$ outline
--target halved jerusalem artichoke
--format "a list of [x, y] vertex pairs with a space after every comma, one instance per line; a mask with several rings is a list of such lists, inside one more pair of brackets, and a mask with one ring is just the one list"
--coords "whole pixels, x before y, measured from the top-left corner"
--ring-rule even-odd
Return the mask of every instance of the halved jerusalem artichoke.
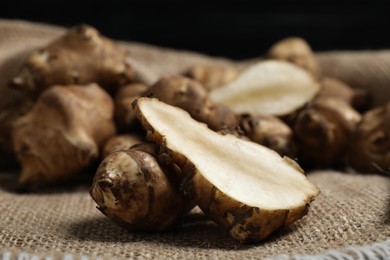
[[113, 153], [106, 157], [97, 170], [90, 192], [91, 196], [96, 202], [100, 211], [118, 224], [124, 226], [133, 231], [139, 230], [146, 231], [162, 231], [174, 227], [193, 206], [191, 199], [179, 190], [180, 179], [176, 172], [174, 167], [162, 166], [158, 163], [156, 158], [159, 147], [153, 144], [143, 144], [132, 147], [126, 151], [120, 151]]
[[145, 98], [139, 98], [135, 104], [135, 111], [142, 124], [147, 131], [147, 138], [162, 146], [165, 156], [181, 168], [183, 181], [182, 186], [187, 192], [193, 195], [196, 203], [208, 216], [225, 229], [236, 239], [241, 242], [255, 242], [263, 240], [278, 228], [289, 225], [304, 216], [308, 211], [309, 204], [319, 193], [319, 189], [308, 181], [301, 168], [293, 161], [286, 157], [282, 158], [275, 152], [263, 146], [240, 139], [232, 135], [221, 135], [207, 128], [205, 124], [200, 123], [191, 118], [188, 113], [179, 108], [168, 105], [155, 99]]
[[295, 65], [282, 61], [264, 61], [253, 65], [244, 71], [232, 82], [220, 88], [210, 91], [210, 97], [214, 102], [223, 104], [227, 106], [238, 114], [267, 115], [274, 115], [278, 116], [290, 114], [312, 99], [316, 95], [319, 90], [319, 85], [309, 73]]

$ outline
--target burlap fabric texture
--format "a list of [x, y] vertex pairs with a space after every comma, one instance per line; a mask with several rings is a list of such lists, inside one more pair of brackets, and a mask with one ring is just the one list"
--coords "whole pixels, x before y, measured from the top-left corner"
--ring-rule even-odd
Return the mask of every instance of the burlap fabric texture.
[[[323, 191], [312, 205], [310, 212], [306, 217], [289, 228], [273, 235], [270, 239], [259, 245], [241, 245], [232, 240], [228, 235], [198, 212], [191, 214], [177, 230], [165, 233], [132, 233], [118, 227], [101, 214], [88, 194], [89, 182], [48, 190], [41, 193], [27, 194], [17, 194], [11, 189], [18, 173], [8, 172], [0, 173], [0, 255], [5, 259], [36, 259], [48, 257], [55, 259], [135, 258], [178, 259], [260, 259], [264, 258], [291, 259], [312, 259], [383, 259], [390, 256], [390, 178], [385, 176], [331, 171], [319, 171], [309, 173], [309, 179]], [[390, 51], [377, 51], [375, 52], [337, 52], [321, 53], [317, 56], [324, 74], [337, 77], [355, 86], [368, 88], [373, 95], [375, 103], [380, 104], [390, 99]], [[21, 63], [30, 51], [47, 43], [63, 33], [64, 29], [28, 22], [0, 20], [0, 87], [4, 87], [6, 83], [16, 72]], [[243, 66], [248, 62], [235, 62], [224, 59], [209, 57], [194, 53], [164, 49], [137, 43], [122, 43], [130, 52], [133, 65], [141, 80], [147, 83], [152, 83], [163, 75], [179, 73], [192, 64], [203, 63], [228, 63], [238, 66]]]

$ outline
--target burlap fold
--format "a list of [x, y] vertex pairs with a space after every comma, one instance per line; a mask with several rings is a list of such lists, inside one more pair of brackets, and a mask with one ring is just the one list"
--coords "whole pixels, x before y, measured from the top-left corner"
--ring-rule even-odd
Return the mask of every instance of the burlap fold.
[[[18, 194], [11, 189], [16, 177], [16, 173], [0, 172], [0, 255], [5, 259], [15, 259], [21, 256], [25, 259], [50, 257], [57, 259], [133, 258], [184, 259], [259, 259], [263, 258], [296, 259], [305, 259], [303, 255], [326, 254], [331, 257], [356, 256], [363, 255], [380, 258], [390, 254], [389, 244], [386, 240], [390, 238], [390, 180], [387, 176], [357, 174], [332, 171], [318, 171], [309, 173], [309, 179], [321, 188], [322, 193], [312, 205], [310, 212], [306, 217], [289, 228], [273, 235], [270, 239], [259, 245], [240, 245], [214, 224], [206, 219], [200, 212], [195, 212], [187, 218], [181, 227], [174, 231], [160, 234], [152, 233], [132, 233], [118, 227], [101, 214], [88, 194], [89, 182], [33, 194]], [[375, 102], [379, 104], [390, 100], [390, 51], [379, 51], [375, 52], [340, 52], [322, 53], [317, 56], [325, 75], [336, 76], [354, 86], [367, 88], [373, 93]], [[0, 20], [0, 87], [4, 87], [6, 83], [16, 72], [22, 61], [31, 50], [47, 43], [62, 33], [63, 29], [44, 25], [25, 22]], [[194, 63], [226, 63], [241, 67], [245, 66], [246, 62], [236, 62], [220, 58], [214, 58], [190, 52], [169, 50], [138, 43], [122, 43], [131, 53], [131, 61], [141, 81], [152, 83], [161, 76], [179, 73]]]

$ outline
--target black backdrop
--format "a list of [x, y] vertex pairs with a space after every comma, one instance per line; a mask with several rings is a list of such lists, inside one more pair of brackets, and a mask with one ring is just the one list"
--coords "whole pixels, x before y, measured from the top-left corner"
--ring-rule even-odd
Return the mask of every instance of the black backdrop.
[[0, 4], [0, 18], [29, 20], [67, 26], [71, 26], [81, 23], [85, 23], [95, 26], [104, 34], [115, 39], [139, 41], [168, 47], [198, 51], [212, 55], [241, 59], [255, 57], [263, 54], [270, 45], [281, 38], [294, 35], [303, 37], [308, 40], [315, 50], [346, 49], [373, 49], [390, 48], [390, 10], [386, 5], [387, 0], [353, 0], [349, 1], [317, 0], [280, 0], [204, 1], [178, 0], [147, 1], [134, 1], [102, 0], [89, 3], [80, 0], [58, 1], [36, 1], [2, 0]]

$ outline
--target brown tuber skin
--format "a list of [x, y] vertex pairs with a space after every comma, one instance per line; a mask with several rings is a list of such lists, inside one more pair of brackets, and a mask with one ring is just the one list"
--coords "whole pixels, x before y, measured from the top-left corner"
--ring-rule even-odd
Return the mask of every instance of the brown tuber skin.
[[170, 229], [177, 225], [180, 221], [189, 211], [193, 204], [187, 197], [179, 191], [179, 181], [178, 176], [174, 169], [162, 166], [158, 162], [156, 158], [159, 147], [153, 144], [141, 144], [133, 147], [126, 151], [120, 151], [110, 154], [100, 165], [96, 173], [90, 192], [91, 196], [96, 202], [100, 211], [119, 225], [124, 226], [133, 231], [162, 231]]
[[152, 96], [166, 103], [186, 110], [194, 119], [207, 124], [209, 128], [218, 131], [224, 128], [233, 128], [239, 125], [239, 119], [232, 110], [225, 106], [220, 104], [216, 104], [208, 97], [208, 93], [198, 82], [182, 76], [173, 76], [162, 78], [149, 88], [145, 96]]
[[115, 126], [113, 120], [113, 102], [109, 95], [95, 83], [87, 86], [56, 86], [44, 92], [39, 98], [32, 110], [14, 123], [13, 136], [14, 149], [18, 159], [22, 166], [22, 171], [19, 181], [22, 186], [30, 186], [59, 182], [71, 179], [79, 174], [97, 160], [99, 156], [99, 149], [109, 137], [115, 134]]
[[143, 95], [147, 90], [149, 86], [139, 83], [133, 83], [120, 88], [117, 93], [114, 100], [115, 106], [115, 120], [118, 127], [118, 130], [125, 133], [136, 128], [137, 123], [138, 123], [133, 111], [132, 104], [135, 99]]
[[252, 141], [265, 146], [277, 152], [283, 156], [288, 156], [292, 158], [296, 156], [296, 149], [295, 145], [293, 141], [293, 135], [292, 131], [288, 125], [287, 125], [281, 120], [276, 117], [272, 116], [260, 116], [262, 115], [254, 116], [246, 115], [242, 117], [241, 126], [247, 137]]
[[366, 112], [363, 116], [362, 121], [358, 124], [357, 128], [352, 137], [349, 148], [348, 161], [349, 165], [361, 172], [373, 173], [374, 172], [390, 174], [390, 103], [389, 103], [381, 107], [375, 108]]
[[12, 164], [16, 163], [16, 158], [13, 149], [11, 134], [12, 136], [12, 126], [15, 121], [32, 109], [33, 104], [32, 100], [26, 98], [23, 94], [18, 91], [12, 89], [6, 88], [1, 88], [0, 91], [0, 168], [7, 167], [11, 166]]
[[268, 51], [265, 57], [269, 59], [284, 60], [290, 62], [308, 71], [315, 78], [319, 78], [320, 76], [319, 66], [316, 60], [313, 52], [311, 48], [307, 42], [303, 39], [298, 37], [289, 37], [281, 40], [274, 44]]
[[105, 158], [106, 157], [110, 154], [118, 151], [122, 151], [127, 150], [134, 145], [139, 143], [143, 143], [145, 141], [141, 136], [133, 134], [127, 134], [125, 135], [119, 135], [113, 136], [107, 140], [105, 144], [103, 149], [101, 158]]
[[354, 89], [341, 81], [335, 79], [326, 77], [320, 80], [321, 87], [320, 91], [317, 96], [319, 98], [327, 98], [340, 99], [346, 102], [354, 108], [359, 111], [363, 111], [368, 107], [369, 101], [369, 97], [368, 92], [364, 89]]
[[249, 207], [232, 199], [216, 188], [202, 176], [195, 174], [191, 184], [196, 192], [195, 196], [202, 199], [197, 201], [198, 206], [215, 222], [223, 228], [229, 231], [230, 235], [241, 243], [257, 243], [267, 238], [274, 231], [284, 227], [287, 227], [307, 214], [309, 209], [309, 203], [306, 207], [289, 210], [281, 210], [275, 211]]
[[293, 130], [296, 137], [300, 153], [300, 158], [304, 164], [310, 167], [315, 166], [323, 167], [340, 165], [344, 163], [345, 155], [350, 135], [354, 132], [356, 125], [361, 121], [361, 115], [348, 104], [340, 99], [322, 98], [316, 99], [305, 108], [299, 112], [295, 120]]
[[224, 128], [218, 131], [219, 134], [224, 135], [232, 135], [240, 139], [241, 139], [249, 141], [251, 140], [245, 135], [244, 131], [242, 131], [240, 127], [235, 127], [237, 128]]
[[56, 85], [67, 85], [74, 84], [83, 85], [95, 82], [112, 94], [116, 91], [117, 87], [131, 82], [133, 78], [133, 71], [127, 61], [127, 52], [108, 39], [100, 35], [98, 31], [90, 26], [82, 25], [71, 29], [63, 36], [45, 47], [32, 53], [21, 68], [17, 76], [11, 81], [10, 85], [23, 91], [36, 98], [46, 89]]
[[220, 87], [234, 80], [238, 76], [239, 72], [238, 70], [232, 67], [219, 65], [204, 64], [204, 65], [199, 64], [192, 67], [183, 75], [193, 79], [198, 82], [202, 85], [209, 91], [216, 88]]

